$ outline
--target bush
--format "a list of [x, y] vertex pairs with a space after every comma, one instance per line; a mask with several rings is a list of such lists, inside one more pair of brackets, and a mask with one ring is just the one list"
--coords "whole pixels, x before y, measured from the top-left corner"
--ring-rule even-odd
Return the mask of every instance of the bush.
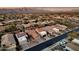
[[10, 24], [12, 25], [8, 25], [5, 29], [5, 32], [11, 32], [17, 30], [16, 25], [14, 24]]

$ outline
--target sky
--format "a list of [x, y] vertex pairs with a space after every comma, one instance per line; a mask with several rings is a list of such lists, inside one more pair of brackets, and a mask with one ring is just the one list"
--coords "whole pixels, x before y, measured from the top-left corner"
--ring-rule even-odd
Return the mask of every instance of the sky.
[[1, 0], [0, 3], [0, 7], [78, 7], [79, 5], [79, 0]]

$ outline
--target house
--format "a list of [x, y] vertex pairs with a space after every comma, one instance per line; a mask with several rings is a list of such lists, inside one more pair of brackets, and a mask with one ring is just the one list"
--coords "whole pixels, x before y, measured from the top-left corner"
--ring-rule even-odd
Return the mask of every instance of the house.
[[0, 21], [0, 26], [3, 26], [4, 24], [3, 25]]
[[63, 31], [67, 29], [67, 26], [58, 24], [56, 24], [55, 27], [60, 30]]
[[16, 44], [13, 34], [6, 34], [2, 36], [1, 43], [1, 47], [6, 49], [7, 50], [16, 50], [15, 47], [16, 49]]
[[72, 50], [77, 51], [79, 51], [79, 45], [77, 45], [73, 43], [68, 43], [67, 46], [69, 48]]
[[73, 39], [71, 42], [66, 45], [68, 47], [73, 50], [78, 51], [79, 51], [79, 40], [77, 39]]
[[14, 20], [15, 19], [11, 20], [7, 20], [2, 22], [6, 25], [12, 23], [20, 23], [21, 25], [22, 21], [20, 19]]
[[24, 30], [24, 26], [20, 24], [18, 24], [17, 23], [16, 28], [20, 30]]
[[78, 45], [79, 45], [79, 39], [76, 39], [76, 38], [72, 40], [72, 42]]
[[23, 32], [20, 32], [15, 34], [17, 39], [18, 39], [18, 40], [21, 46], [21, 44], [26, 44], [27, 43], [27, 39], [28, 35], [27, 34]]
[[42, 28], [51, 35], [53, 35], [57, 33], [59, 33], [59, 29], [57, 29], [54, 25], [52, 26], [47, 26]]
[[57, 28], [52, 28], [53, 31], [57, 33], [59, 33], [59, 29]]
[[51, 35], [53, 34], [53, 32], [51, 26], [47, 26], [42, 28]]
[[35, 30], [41, 37], [45, 37], [47, 34], [47, 32], [42, 28], [36, 28]]
[[34, 30], [28, 30], [24, 31], [29, 34], [27, 35], [30, 35], [31, 41], [35, 42], [39, 40], [40, 38], [39, 34]]
[[27, 24], [22, 24], [26, 30], [28, 28], [31, 26], [33, 26], [29, 23]]

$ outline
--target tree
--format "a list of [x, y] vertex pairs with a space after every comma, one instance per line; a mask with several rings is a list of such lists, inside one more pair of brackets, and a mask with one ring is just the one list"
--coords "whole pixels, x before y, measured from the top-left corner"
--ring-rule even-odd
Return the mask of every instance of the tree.
[[5, 29], [6, 32], [11, 32], [17, 30], [16, 25], [14, 24], [10, 24], [12, 25], [8, 25]]
[[3, 21], [4, 20], [3, 16], [0, 15], [0, 21]]

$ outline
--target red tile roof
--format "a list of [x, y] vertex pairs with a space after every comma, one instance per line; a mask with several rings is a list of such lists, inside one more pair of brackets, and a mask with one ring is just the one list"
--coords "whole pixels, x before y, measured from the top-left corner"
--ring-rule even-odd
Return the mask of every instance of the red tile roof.
[[35, 30], [26, 30], [25, 32], [32, 36], [34, 39], [33, 39], [34, 41], [37, 37], [38, 38], [39, 35], [37, 34]]

